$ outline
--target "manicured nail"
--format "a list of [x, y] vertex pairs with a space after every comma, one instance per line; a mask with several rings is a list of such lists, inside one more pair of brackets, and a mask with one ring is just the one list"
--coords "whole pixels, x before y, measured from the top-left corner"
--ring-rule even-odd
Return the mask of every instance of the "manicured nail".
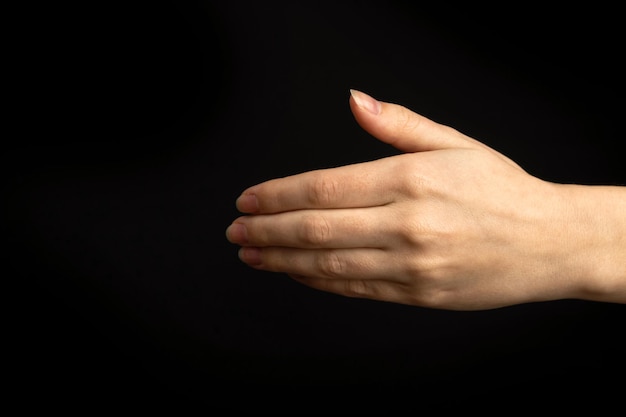
[[261, 249], [254, 247], [241, 247], [238, 253], [240, 260], [251, 266], [259, 265], [262, 263], [261, 258]]
[[381, 103], [372, 97], [364, 93], [354, 89], [350, 89], [350, 93], [358, 107], [359, 107], [369, 112], [374, 115], [380, 114], [381, 110]]
[[227, 228], [226, 233], [227, 238], [230, 242], [240, 244], [244, 244], [248, 242], [248, 238], [246, 226], [240, 223], [233, 223]]
[[248, 213], [254, 213], [259, 210], [259, 206], [257, 197], [253, 194], [242, 194], [236, 201], [236, 205], [237, 209], [241, 212]]

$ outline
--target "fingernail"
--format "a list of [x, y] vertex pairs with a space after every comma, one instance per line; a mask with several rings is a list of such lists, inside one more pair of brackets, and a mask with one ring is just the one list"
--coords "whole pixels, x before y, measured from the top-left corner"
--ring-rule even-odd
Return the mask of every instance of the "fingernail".
[[248, 242], [248, 238], [246, 226], [240, 223], [233, 223], [227, 228], [226, 233], [227, 238], [230, 242], [240, 244], [244, 244]]
[[350, 93], [358, 107], [359, 107], [369, 112], [374, 115], [380, 114], [381, 110], [381, 103], [372, 97], [366, 94], [354, 89], [350, 89]]
[[242, 194], [236, 201], [236, 205], [237, 209], [241, 212], [248, 213], [254, 213], [259, 210], [259, 206], [257, 197], [253, 194]]
[[261, 265], [261, 249], [254, 247], [241, 247], [238, 254], [241, 261], [242, 261], [249, 265]]

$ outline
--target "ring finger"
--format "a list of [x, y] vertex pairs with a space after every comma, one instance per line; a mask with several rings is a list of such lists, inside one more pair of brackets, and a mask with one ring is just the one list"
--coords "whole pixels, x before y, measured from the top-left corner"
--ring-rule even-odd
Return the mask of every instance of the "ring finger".
[[389, 262], [389, 253], [383, 249], [369, 248], [339, 249], [299, 249], [280, 247], [242, 247], [239, 252], [240, 259], [252, 267], [263, 270], [306, 276], [314, 278], [339, 279], [373, 279], [388, 280], [397, 272], [388, 266], [394, 262]]

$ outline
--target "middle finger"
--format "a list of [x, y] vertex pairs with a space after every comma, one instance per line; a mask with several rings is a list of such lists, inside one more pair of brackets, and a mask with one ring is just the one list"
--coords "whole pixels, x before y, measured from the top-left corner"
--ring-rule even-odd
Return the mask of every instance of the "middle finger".
[[363, 208], [316, 210], [301, 210], [268, 215], [243, 216], [236, 220], [227, 230], [227, 237], [231, 242], [246, 246], [264, 247], [269, 246], [300, 248], [355, 248], [359, 247], [378, 248], [385, 248], [390, 238], [390, 228], [387, 223], [389, 216], [385, 206]]

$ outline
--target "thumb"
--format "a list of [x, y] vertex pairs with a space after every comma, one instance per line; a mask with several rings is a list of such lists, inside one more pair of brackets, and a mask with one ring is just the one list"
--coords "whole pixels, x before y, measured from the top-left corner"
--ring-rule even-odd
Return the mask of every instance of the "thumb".
[[458, 147], [469, 147], [472, 140], [454, 129], [435, 122], [400, 105], [379, 101], [362, 92], [351, 89], [350, 107], [356, 120], [363, 129], [378, 139], [404, 152], [416, 152]]

